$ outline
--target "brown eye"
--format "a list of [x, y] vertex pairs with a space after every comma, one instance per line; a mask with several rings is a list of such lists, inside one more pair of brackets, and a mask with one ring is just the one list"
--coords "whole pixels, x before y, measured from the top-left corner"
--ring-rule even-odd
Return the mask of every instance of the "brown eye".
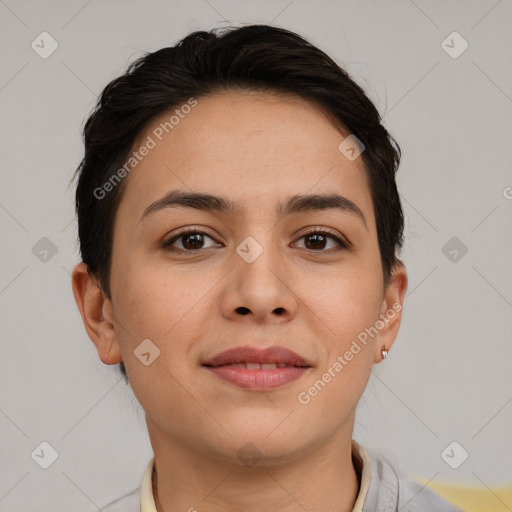
[[[180, 233], [165, 242], [161, 245], [168, 250], [182, 251], [183, 252], [189, 251], [191, 252], [206, 248], [205, 243], [207, 238], [213, 241], [213, 238], [204, 232], [196, 230], [190, 230]], [[174, 244], [178, 242], [178, 247]], [[213, 245], [208, 246], [212, 247]]]
[[[328, 249], [338, 250], [343, 249], [347, 249], [348, 245], [335, 235], [329, 231], [317, 230], [304, 234], [299, 240], [305, 240], [304, 244], [306, 249], [319, 252], [330, 252]], [[329, 241], [334, 241], [334, 247], [326, 247]]]

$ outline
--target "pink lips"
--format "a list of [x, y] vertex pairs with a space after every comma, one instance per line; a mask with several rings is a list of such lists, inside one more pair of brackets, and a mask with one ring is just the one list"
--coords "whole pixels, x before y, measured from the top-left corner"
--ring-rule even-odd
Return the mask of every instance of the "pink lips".
[[274, 346], [266, 349], [260, 349], [249, 347], [239, 347], [227, 350], [204, 362], [204, 366], [222, 379], [244, 388], [250, 389], [263, 390], [271, 389], [285, 384], [295, 380], [301, 376], [311, 367], [306, 360], [291, 350], [278, 346]]

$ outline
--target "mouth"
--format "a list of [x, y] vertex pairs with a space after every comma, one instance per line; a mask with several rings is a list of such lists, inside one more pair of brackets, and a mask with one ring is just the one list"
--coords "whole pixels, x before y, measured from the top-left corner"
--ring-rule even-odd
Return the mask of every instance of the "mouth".
[[294, 352], [283, 347], [275, 346], [264, 349], [260, 349], [246, 346], [227, 350], [202, 363], [204, 367], [223, 380], [242, 388], [257, 390], [269, 390], [283, 385], [298, 379], [312, 367], [307, 360]]
[[222, 367], [241, 368], [245, 368], [251, 370], [273, 370], [278, 368], [291, 367], [301, 367], [284, 363], [269, 363], [247, 362], [241, 362], [239, 363], [235, 363], [220, 365], [204, 365], [214, 368]]
[[[300, 367], [309, 367], [311, 366], [307, 360], [291, 350], [280, 346], [272, 346], [264, 349], [247, 346], [243, 346], [226, 350], [201, 363], [206, 366], [217, 367], [227, 365], [233, 365], [237, 364], [248, 365], [259, 365], [260, 367], [255, 366], [250, 369], [260, 369], [261, 365], [280, 365]], [[275, 369], [270, 367], [268, 369]]]

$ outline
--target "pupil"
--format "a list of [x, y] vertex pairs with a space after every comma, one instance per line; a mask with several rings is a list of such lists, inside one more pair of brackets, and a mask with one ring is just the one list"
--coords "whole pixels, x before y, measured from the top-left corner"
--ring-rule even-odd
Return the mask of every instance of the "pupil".
[[[186, 249], [197, 248], [199, 247], [202, 242], [202, 235], [198, 233], [194, 234], [189, 234], [184, 237], [184, 242], [183, 244]], [[193, 240], [192, 245], [186, 242], [190, 240]]]
[[[312, 245], [307, 242], [306, 245], [308, 249], [315, 248], [324, 248], [325, 242], [325, 238], [323, 235], [319, 234], [312, 234], [314, 235], [309, 235], [307, 238], [308, 241], [313, 240], [317, 241], [316, 242], [316, 243], [320, 242], [321, 245], [322, 243], [322, 247], [310, 247], [308, 246]], [[315, 245], [315, 242], [313, 242], [313, 245]]]

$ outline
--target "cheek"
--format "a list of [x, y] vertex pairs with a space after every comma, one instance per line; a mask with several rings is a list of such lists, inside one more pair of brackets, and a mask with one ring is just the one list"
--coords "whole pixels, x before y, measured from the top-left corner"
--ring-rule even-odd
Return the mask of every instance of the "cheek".
[[143, 325], [151, 325], [155, 334], [162, 335], [173, 326], [174, 321], [184, 316], [194, 305], [203, 294], [209, 285], [204, 275], [200, 273], [185, 272], [180, 269], [174, 270], [168, 265], [161, 264], [157, 262], [143, 262], [135, 261], [124, 274], [118, 300], [122, 306], [123, 311], [128, 317], [126, 321], [138, 324], [142, 320]]
[[378, 317], [383, 297], [383, 290], [381, 280], [380, 267], [374, 263], [370, 261], [362, 265], [358, 262], [345, 267], [335, 272], [321, 274], [317, 273], [304, 274], [302, 278], [297, 280], [297, 295], [303, 299], [307, 305], [317, 317], [316, 322], [330, 341], [328, 345], [332, 349], [342, 350], [349, 341], [367, 327], [374, 324]]
[[[314, 416], [318, 415], [324, 418], [324, 427], [335, 429], [352, 414], [368, 382], [373, 364], [375, 338], [370, 337], [365, 330], [376, 323], [378, 305], [377, 294], [366, 293], [362, 290], [356, 292], [352, 289], [339, 294], [336, 301], [326, 303], [314, 313], [322, 320], [315, 322], [321, 334], [317, 338], [323, 340], [321, 344], [322, 356], [318, 366], [311, 378], [305, 381], [296, 397], [298, 406]], [[324, 328], [328, 324], [329, 328]]]
[[307, 384], [315, 387], [307, 394], [315, 398], [318, 394], [317, 404], [323, 403], [322, 408], [331, 406], [340, 408], [341, 402], [350, 403], [355, 406], [367, 383], [373, 363], [374, 346], [376, 337], [371, 330], [379, 316], [383, 292], [379, 273], [373, 264], [371, 268], [352, 268], [341, 274], [326, 276], [319, 280], [311, 281], [304, 280], [298, 292], [306, 301], [310, 311], [307, 313], [314, 324], [318, 340], [323, 340], [318, 345], [322, 351], [319, 367], [314, 376]]
[[[161, 268], [156, 264], [134, 264], [124, 276], [122, 284], [118, 286], [116, 316], [119, 321], [118, 337], [133, 392], [151, 416], [169, 418], [173, 406], [185, 410], [190, 401], [190, 397], [184, 390], [193, 388], [197, 361], [189, 352], [203, 337], [206, 302], [200, 301], [206, 292], [214, 286], [215, 280], [202, 275], [200, 280], [196, 274], [196, 280], [189, 273], [169, 272], [169, 268]], [[151, 360], [154, 353], [159, 355], [147, 366], [138, 356], [142, 341], [148, 339], [156, 348], [146, 342]], [[171, 409], [164, 409], [159, 397], [169, 397], [167, 405]]]
[[[122, 282], [118, 283], [116, 303], [116, 318], [119, 322], [118, 335], [127, 367], [133, 357], [133, 352], [143, 340], [150, 339], [160, 350], [160, 364], [167, 366], [174, 360], [189, 361], [188, 354], [196, 341], [201, 339], [201, 327], [204, 323], [205, 312], [208, 302], [206, 294], [215, 284], [217, 280], [202, 273], [174, 271], [171, 273], [169, 267], [153, 264], [134, 264], [124, 275]], [[134, 361], [132, 366], [138, 372], [138, 361]], [[180, 367], [186, 367], [181, 362]]]

